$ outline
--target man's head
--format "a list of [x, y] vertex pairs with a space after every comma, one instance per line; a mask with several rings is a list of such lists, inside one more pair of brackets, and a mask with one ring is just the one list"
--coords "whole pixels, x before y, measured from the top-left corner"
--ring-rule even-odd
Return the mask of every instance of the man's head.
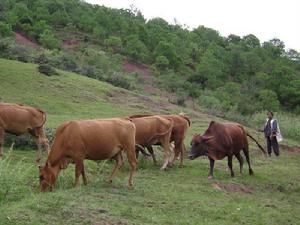
[[268, 119], [272, 119], [274, 114], [273, 113], [272, 111], [268, 111], [267, 114]]

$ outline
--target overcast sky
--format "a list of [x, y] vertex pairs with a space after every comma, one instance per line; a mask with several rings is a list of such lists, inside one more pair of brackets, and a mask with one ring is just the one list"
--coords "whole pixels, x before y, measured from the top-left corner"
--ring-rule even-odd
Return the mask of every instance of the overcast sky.
[[230, 34], [236, 34], [242, 36], [249, 34], [255, 34], [262, 42], [267, 41], [275, 37], [283, 40], [287, 48], [293, 48], [300, 52], [300, 0], [210, 0], [122, 0], [86, 0], [91, 3], [108, 6], [114, 8], [130, 8], [130, 5], [133, 5], [140, 9], [145, 18], [149, 19], [157, 17], [161, 17], [171, 23], [174, 23], [174, 18], [181, 24], [185, 24], [192, 28], [202, 25], [219, 31], [222, 36], [227, 36]]

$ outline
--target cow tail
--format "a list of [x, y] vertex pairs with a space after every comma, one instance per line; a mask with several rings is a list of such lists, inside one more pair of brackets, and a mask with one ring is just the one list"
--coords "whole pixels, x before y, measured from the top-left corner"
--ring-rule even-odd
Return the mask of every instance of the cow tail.
[[180, 114], [181, 117], [185, 119], [188, 123], [189, 127], [191, 126], [191, 121], [190, 120], [187, 116], [182, 114], [183, 115]]
[[247, 131], [246, 134], [246, 135], [252, 139], [257, 145], [264, 154], [266, 155], [266, 152], [263, 147], [259, 144], [257, 140], [251, 136]]

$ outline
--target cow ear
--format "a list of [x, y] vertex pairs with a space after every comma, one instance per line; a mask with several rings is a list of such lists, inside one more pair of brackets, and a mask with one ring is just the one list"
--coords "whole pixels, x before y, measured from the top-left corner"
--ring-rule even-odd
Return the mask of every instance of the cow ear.
[[202, 136], [202, 141], [205, 142], [215, 137], [213, 136]]

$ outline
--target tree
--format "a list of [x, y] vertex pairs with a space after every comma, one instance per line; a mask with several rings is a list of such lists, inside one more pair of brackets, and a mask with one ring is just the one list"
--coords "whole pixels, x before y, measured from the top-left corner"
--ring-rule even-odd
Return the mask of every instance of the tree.
[[109, 38], [104, 41], [106, 42], [104, 42], [106, 47], [110, 50], [114, 52], [120, 52], [122, 48], [122, 42], [120, 38], [116, 36], [110, 36]]
[[266, 110], [277, 111], [279, 108], [280, 103], [279, 103], [277, 95], [274, 91], [270, 90], [268, 90], [264, 89], [259, 92], [259, 100], [261, 104], [261, 109]]
[[167, 69], [169, 65], [169, 60], [164, 56], [157, 56], [155, 60], [155, 64], [158, 69], [163, 70]]
[[176, 54], [175, 47], [174, 45], [165, 41], [160, 41], [156, 48], [155, 49], [154, 54], [155, 58], [159, 56], [163, 56], [167, 58], [171, 67], [175, 69], [175, 70], [179, 68], [180, 64], [182, 63], [180, 57]]
[[52, 31], [48, 30], [45, 30], [40, 36], [39, 41], [45, 48], [52, 49], [59, 49], [61, 44], [61, 41], [55, 37], [55, 36]]
[[242, 45], [243, 45], [245, 49], [251, 49], [255, 48], [260, 47], [260, 42], [258, 38], [254, 35], [253, 34], [249, 34], [249, 35], [244, 36], [242, 40]]
[[4, 22], [1, 22], [0, 20], [0, 37], [8, 37], [12, 35], [12, 29], [11, 25]]
[[149, 57], [149, 52], [147, 48], [143, 42], [139, 40], [137, 35], [130, 35], [125, 42], [125, 50], [124, 50], [126, 54], [127, 55], [133, 60], [137, 61], [138, 62], [146, 62]]

